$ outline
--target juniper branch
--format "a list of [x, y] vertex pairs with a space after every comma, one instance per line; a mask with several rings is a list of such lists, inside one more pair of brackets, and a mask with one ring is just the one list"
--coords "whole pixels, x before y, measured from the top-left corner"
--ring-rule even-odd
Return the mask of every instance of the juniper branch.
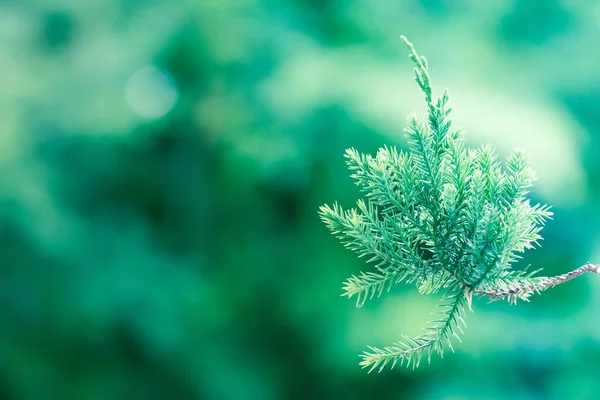
[[462, 140], [461, 131], [452, 129], [447, 91], [434, 100], [427, 60], [418, 54], [412, 44], [402, 37], [409, 50], [409, 56], [415, 65], [415, 79], [424, 95], [427, 105], [427, 123], [411, 116], [405, 130], [409, 151], [405, 152], [389, 147], [381, 148], [375, 157], [351, 149], [346, 152], [347, 165], [367, 198], [358, 201], [356, 208], [345, 210], [337, 204], [321, 207], [320, 216], [327, 226], [347, 247], [374, 264], [376, 271], [362, 272], [349, 278], [343, 285], [343, 296], [356, 297], [359, 308], [368, 299], [378, 296], [400, 282], [415, 283], [421, 294], [434, 294], [443, 289], [447, 291], [442, 300], [443, 314], [424, 334], [413, 338], [404, 336], [402, 341], [383, 348], [372, 347], [363, 354], [362, 367], [381, 370], [388, 365], [404, 364], [416, 367], [426, 353], [429, 362], [433, 352], [443, 355], [444, 347], [452, 349], [451, 338], [457, 338], [464, 325], [464, 304], [470, 307], [473, 295], [487, 296], [491, 301], [507, 298], [511, 304], [591, 271], [600, 275], [600, 265], [587, 264], [571, 272], [553, 277], [536, 276], [536, 272], [512, 270], [511, 265], [521, 258], [520, 253], [533, 247], [542, 239], [540, 232], [546, 220], [553, 215], [548, 205], [532, 204], [526, 196], [536, 177], [523, 153], [516, 151], [502, 165], [491, 145], [468, 149]]
[[404, 337], [404, 341], [384, 348], [369, 347], [370, 351], [364, 352], [360, 365], [364, 368], [370, 368], [369, 372], [377, 368], [381, 371], [388, 363], [392, 362], [392, 368], [398, 363], [418, 367], [425, 353], [429, 362], [434, 351], [442, 355], [445, 343], [453, 350], [450, 339], [452, 335], [460, 341], [459, 337], [456, 333], [456, 329], [461, 331], [465, 327], [464, 314], [464, 305], [467, 299], [464, 295], [460, 285], [456, 284], [451, 287], [440, 303], [444, 309], [439, 313], [443, 317], [430, 322], [435, 324], [424, 334], [415, 338]]

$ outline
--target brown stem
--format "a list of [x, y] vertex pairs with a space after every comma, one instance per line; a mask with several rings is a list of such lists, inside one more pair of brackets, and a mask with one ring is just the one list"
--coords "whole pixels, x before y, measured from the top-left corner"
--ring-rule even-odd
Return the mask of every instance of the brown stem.
[[592, 272], [600, 275], [600, 265], [588, 263], [572, 271], [565, 274], [552, 277], [539, 277], [536, 281], [526, 282], [519, 286], [494, 289], [496, 288], [487, 288], [475, 290], [475, 293], [489, 297], [491, 301], [499, 300], [508, 297], [513, 303], [518, 298], [526, 299], [531, 294], [534, 292], [540, 292], [575, 278], [587, 272]]
[[586, 272], [592, 272], [600, 274], [600, 265], [592, 264], [588, 262], [585, 265], [565, 274], [554, 277], [550, 277], [545, 279], [545, 284], [546, 288], [555, 286], [562, 283], [566, 282], [581, 275]]

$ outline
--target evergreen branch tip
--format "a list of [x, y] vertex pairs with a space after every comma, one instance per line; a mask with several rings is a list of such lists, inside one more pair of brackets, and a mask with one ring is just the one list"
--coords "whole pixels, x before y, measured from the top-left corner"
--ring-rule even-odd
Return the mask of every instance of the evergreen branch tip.
[[453, 128], [447, 90], [434, 100], [426, 59], [417, 53], [414, 46], [405, 36], [401, 36], [414, 66], [415, 80], [423, 93], [428, 107], [426, 118], [409, 117], [405, 133], [408, 149], [404, 151], [385, 145], [375, 156], [362, 154], [355, 149], [347, 149], [345, 156], [352, 177], [365, 194], [355, 208], [345, 209], [337, 203], [322, 206], [319, 211], [320, 217], [333, 234], [349, 249], [373, 265], [373, 269], [350, 277], [344, 284], [342, 296], [355, 297], [359, 308], [366, 301], [380, 296], [400, 282], [415, 284], [421, 294], [434, 294], [443, 291], [438, 318], [431, 322], [425, 334], [415, 337], [403, 336], [399, 342], [384, 348], [371, 347], [362, 354], [361, 366], [371, 371], [399, 364], [417, 368], [425, 355], [429, 363], [434, 352], [442, 356], [446, 347], [453, 351], [452, 339], [459, 340], [464, 328], [466, 309], [472, 310], [473, 295], [488, 297], [492, 301], [507, 299], [511, 304], [521, 300], [528, 301], [530, 296], [589, 272], [600, 274], [600, 266], [589, 263], [571, 272], [553, 277], [537, 276], [538, 271], [514, 270], [513, 265], [525, 250], [533, 248], [542, 238], [540, 233], [545, 223], [553, 214], [548, 205], [532, 204], [527, 196], [536, 176], [523, 152], [515, 151], [502, 163], [490, 145], [473, 148], [468, 147], [462, 138], [462, 130]]

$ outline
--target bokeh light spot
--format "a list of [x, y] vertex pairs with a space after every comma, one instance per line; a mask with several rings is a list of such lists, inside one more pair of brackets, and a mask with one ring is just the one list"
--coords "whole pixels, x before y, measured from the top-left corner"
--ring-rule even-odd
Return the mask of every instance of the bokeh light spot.
[[146, 66], [135, 71], [128, 80], [125, 86], [125, 101], [134, 113], [143, 118], [154, 119], [160, 118], [166, 115], [174, 106], [178, 97], [178, 91], [172, 79], [168, 73], [154, 66]]

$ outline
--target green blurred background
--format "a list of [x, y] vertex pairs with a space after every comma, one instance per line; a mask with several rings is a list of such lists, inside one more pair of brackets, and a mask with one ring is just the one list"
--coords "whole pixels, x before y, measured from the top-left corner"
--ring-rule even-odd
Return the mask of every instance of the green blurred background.
[[402, 132], [406, 114], [425, 111], [400, 34], [406, 35], [429, 60], [434, 89], [450, 88], [455, 121], [471, 144], [493, 143], [504, 156], [515, 146], [530, 154], [540, 179], [531, 197], [554, 206], [555, 219], [548, 223], [542, 248], [528, 253], [519, 267], [543, 268], [545, 274], [559, 274], [600, 258], [600, 9], [597, 1], [303, 0], [2, 0], [0, 6], [0, 399], [9, 399], [523, 399], [596, 399], [600, 390], [600, 277], [584, 276], [517, 306], [477, 300], [461, 345], [452, 353], [414, 371], [401, 369], [368, 375], [358, 367], [359, 353], [369, 345], [386, 346], [404, 334], [418, 334], [438, 299], [419, 295], [414, 287], [402, 286], [359, 309], [340, 295], [343, 279], [367, 267], [339, 244], [317, 218], [318, 205], [336, 201], [350, 207], [360, 194], [349, 177], [342, 155], [347, 146], [371, 153], [384, 144], [406, 146]]

